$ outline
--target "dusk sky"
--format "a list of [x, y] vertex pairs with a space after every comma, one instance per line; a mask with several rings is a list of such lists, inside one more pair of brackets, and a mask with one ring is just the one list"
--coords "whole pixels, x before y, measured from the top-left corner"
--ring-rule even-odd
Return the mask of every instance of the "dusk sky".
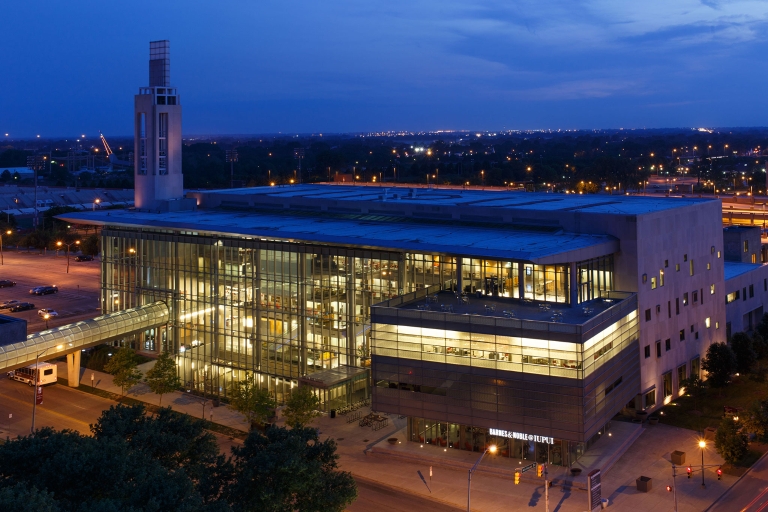
[[132, 131], [133, 95], [148, 82], [148, 41], [168, 38], [171, 42], [171, 78], [182, 98], [185, 134], [303, 133], [387, 130], [589, 128], [766, 126], [768, 2], [743, 0], [607, 0], [405, 1], [401, 0], [255, 1], [83, 1], [67, 2], [10, 0], [3, 3], [0, 25], [2, 76], [0, 80], [0, 136], [21, 137], [84, 134], [129, 135]]

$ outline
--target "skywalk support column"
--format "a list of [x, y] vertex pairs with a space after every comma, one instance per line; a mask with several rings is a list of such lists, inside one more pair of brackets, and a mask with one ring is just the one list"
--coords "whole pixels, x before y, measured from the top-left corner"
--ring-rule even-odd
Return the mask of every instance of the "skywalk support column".
[[80, 381], [81, 355], [81, 351], [77, 351], [67, 355], [67, 370], [68, 386], [75, 388], [79, 387]]

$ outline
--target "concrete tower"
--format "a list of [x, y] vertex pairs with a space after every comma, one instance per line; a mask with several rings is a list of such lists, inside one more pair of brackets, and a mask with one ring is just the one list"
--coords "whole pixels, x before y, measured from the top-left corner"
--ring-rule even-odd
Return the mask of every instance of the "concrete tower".
[[170, 44], [168, 40], [150, 42], [149, 79], [149, 87], [141, 87], [139, 93], [135, 97], [135, 146], [134, 150], [135, 192], [135, 205], [137, 209], [159, 211], [184, 209], [186, 201], [182, 201], [183, 195], [183, 181], [181, 161], [181, 107], [177, 89], [170, 86]]

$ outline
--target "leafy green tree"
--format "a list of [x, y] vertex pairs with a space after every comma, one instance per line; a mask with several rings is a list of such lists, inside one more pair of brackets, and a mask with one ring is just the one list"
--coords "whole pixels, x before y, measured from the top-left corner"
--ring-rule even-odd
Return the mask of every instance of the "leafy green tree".
[[61, 510], [52, 495], [44, 490], [40, 490], [35, 487], [28, 487], [20, 482], [14, 485], [6, 487], [0, 487], [0, 509], [5, 510], [11, 510], [21, 512], [58, 512]]
[[768, 357], [768, 343], [765, 339], [759, 332], [755, 331], [752, 335], [753, 349], [758, 359], [763, 359]]
[[121, 347], [114, 353], [112, 357], [104, 366], [104, 371], [112, 375], [114, 384], [120, 386], [122, 390], [122, 394], [124, 397], [126, 389], [129, 389], [141, 381], [142, 377], [141, 373], [137, 368], [137, 362], [135, 354], [132, 350], [126, 347]]
[[736, 367], [736, 371], [741, 374], [746, 374], [750, 372], [753, 366], [757, 356], [753, 348], [753, 342], [751, 337], [745, 333], [741, 332], [734, 334], [731, 339], [730, 345], [736, 357], [737, 366]]
[[694, 402], [694, 409], [698, 410], [697, 404], [704, 392], [704, 383], [697, 375], [693, 375], [687, 379], [683, 380], [680, 384], [680, 386], [685, 388], [685, 392], [693, 398]]
[[310, 424], [314, 418], [321, 414], [317, 410], [320, 405], [320, 400], [313, 392], [311, 388], [307, 386], [301, 386], [290, 395], [286, 403], [286, 407], [283, 412], [286, 425], [295, 426], [306, 426]]
[[256, 430], [252, 431], [242, 447], [233, 447], [234, 479], [228, 490], [228, 500], [235, 512], [259, 511], [264, 512], [287, 512], [342, 511], [357, 498], [356, 484], [350, 473], [338, 470], [336, 444], [331, 438], [320, 442], [316, 429], [297, 426], [291, 430], [271, 426], [264, 434]]
[[93, 256], [98, 256], [100, 249], [100, 240], [97, 234], [91, 234], [84, 239], [80, 245], [80, 249], [83, 254]]
[[748, 448], [748, 439], [746, 434], [742, 432], [736, 422], [730, 418], [724, 418], [721, 422], [715, 434], [715, 446], [717, 451], [727, 463], [734, 464], [740, 460], [747, 454]]
[[0, 175], [0, 181], [5, 182], [7, 182], [11, 180], [11, 174], [9, 170], [5, 168]]
[[760, 334], [760, 335], [764, 340], [768, 340], [768, 313], [764, 313], [764, 314], [760, 321], [757, 325], [755, 329], [756, 333]]
[[268, 390], [259, 388], [257, 383], [255, 374], [251, 373], [244, 379], [238, 382], [233, 382], [230, 387], [229, 396], [230, 408], [245, 415], [248, 425], [252, 428], [254, 424], [263, 424], [268, 418], [274, 414], [277, 403], [273, 396]]
[[168, 352], [163, 352], [156, 361], [154, 366], [147, 371], [144, 379], [152, 392], [160, 396], [159, 404], [162, 405], [162, 396], [177, 390], [181, 387], [181, 382], [177, 372], [176, 363], [172, 357]]
[[725, 342], [713, 343], [708, 347], [706, 356], [702, 361], [701, 366], [708, 374], [708, 382], [714, 387], [723, 387], [728, 384], [732, 375], [736, 372], [737, 366], [736, 356], [731, 348]]
[[768, 400], [755, 400], [750, 406], [747, 411], [739, 415], [740, 422], [746, 432], [754, 433], [759, 438], [764, 438], [768, 432]]

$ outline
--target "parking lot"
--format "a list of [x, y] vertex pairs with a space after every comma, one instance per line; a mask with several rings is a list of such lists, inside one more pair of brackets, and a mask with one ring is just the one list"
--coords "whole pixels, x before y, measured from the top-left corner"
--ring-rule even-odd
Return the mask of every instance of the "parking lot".
[[[38, 315], [38, 309], [49, 308], [56, 310], [59, 315], [48, 320], [48, 327], [54, 327], [95, 317], [100, 315], [100, 260], [85, 262], [76, 262], [74, 256], [70, 254], [70, 270], [66, 273], [67, 261], [63, 252], [49, 251], [41, 256], [38, 252], [10, 251], [6, 249], [3, 253], [4, 264], [0, 268], [0, 279], [7, 279], [17, 282], [16, 286], [0, 288], [0, 303], [10, 300], [34, 303], [35, 308], [27, 311], [12, 313], [7, 310], [0, 310], [0, 314], [26, 319], [28, 323], [28, 333], [37, 332], [45, 329], [45, 320]], [[31, 288], [45, 285], [57, 285], [59, 293], [40, 296], [29, 294]]]

